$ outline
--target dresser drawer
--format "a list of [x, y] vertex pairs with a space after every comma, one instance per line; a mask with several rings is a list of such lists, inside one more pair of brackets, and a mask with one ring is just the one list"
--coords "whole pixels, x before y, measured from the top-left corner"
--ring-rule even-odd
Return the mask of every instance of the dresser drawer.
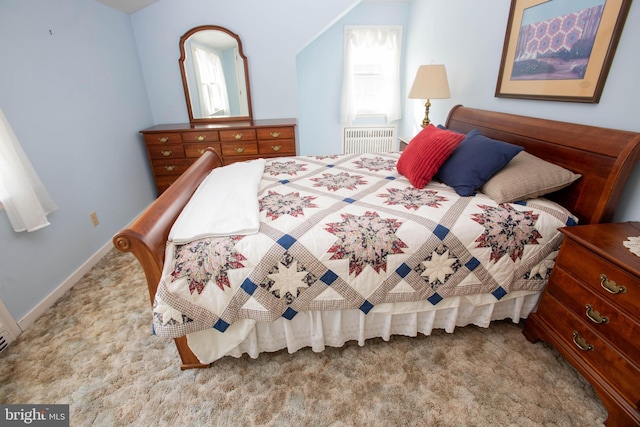
[[280, 140], [262, 141], [262, 140], [258, 142], [258, 149], [260, 154], [271, 155], [288, 155], [295, 154], [295, 140]]
[[[632, 275], [612, 264], [570, 239], [566, 239], [563, 243], [556, 263], [560, 265], [569, 273], [612, 304], [622, 308], [629, 313], [637, 313], [640, 306], [640, 280]], [[617, 286], [624, 286], [627, 291], [623, 293], [609, 293], [602, 284], [606, 280], [615, 282]], [[603, 280], [600, 276], [607, 277]]]
[[144, 137], [146, 144], [159, 144], [178, 143], [182, 142], [180, 133], [174, 132], [170, 133], [145, 133]]
[[[248, 141], [246, 142], [238, 142], [234, 143], [226, 142], [221, 144], [221, 148], [223, 157], [232, 156], [239, 156], [254, 155], [258, 153], [258, 147], [256, 141]], [[225, 159], [225, 164], [227, 163]]]
[[[637, 385], [640, 380], [640, 368], [629, 360], [618, 353], [611, 347], [593, 330], [592, 326], [585, 323], [546, 292], [542, 297], [537, 313], [544, 318], [553, 320], [550, 325], [557, 333], [558, 338], [565, 342], [572, 352], [591, 366], [604, 379], [626, 399], [636, 410], [640, 401], [640, 389]], [[585, 340], [580, 343], [584, 346], [592, 346], [592, 350], [581, 350], [575, 341]]]
[[592, 289], [584, 286], [560, 267], [556, 267], [548, 284], [547, 291], [575, 314], [590, 324], [601, 335], [621, 351], [631, 358], [637, 358], [640, 354], [640, 324], [635, 320], [625, 315], [598, 294], [594, 293]]
[[155, 177], [155, 179], [157, 190], [159, 195], [162, 193], [172, 184], [178, 179], [180, 175], [160, 175]]
[[167, 159], [184, 158], [185, 156], [182, 144], [149, 144], [147, 148], [151, 159]]
[[224, 157], [224, 165], [226, 166], [234, 163], [246, 161], [251, 161], [259, 158], [254, 155], [252, 156], [228, 156]]
[[154, 175], [158, 176], [161, 175], [174, 175], [178, 176], [182, 174], [193, 162], [193, 160], [185, 159], [178, 159], [174, 160], [156, 160], [152, 161]]
[[228, 130], [220, 131], [220, 141], [256, 141], [256, 129], [243, 129], [241, 130]]
[[187, 158], [197, 158], [201, 156], [206, 148], [211, 147], [215, 149], [219, 153], [221, 152], [220, 147], [220, 143], [215, 143], [211, 144], [205, 143], [187, 143], [189, 144], [184, 144], [184, 148], [185, 154]]
[[294, 139], [294, 127], [279, 127], [277, 128], [262, 128], [258, 129], [257, 133], [259, 141], [260, 140], [288, 139]]
[[205, 142], [215, 142], [219, 141], [219, 135], [217, 131], [196, 131], [192, 132], [185, 132], [181, 134], [182, 140], [184, 142], [198, 142], [196, 143]]

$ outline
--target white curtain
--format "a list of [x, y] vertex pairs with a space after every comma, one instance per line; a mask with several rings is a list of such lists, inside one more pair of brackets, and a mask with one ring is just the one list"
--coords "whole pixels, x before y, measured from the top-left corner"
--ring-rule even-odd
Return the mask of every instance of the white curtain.
[[194, 62], [196, 71], [196, 77], [198, 84], [198, 90], [200, 97], [201, 112], [204, 117], [209, 117], [217, 115], [230, 115], [230, 107], [223, 67], [220, 59], [218, 55], [210, 51], [194, 46], [193, 51]]
[[[387, 123], [401, 119], [400, 70], [401, 48], [401, 27], [345, 27], [345, 56], [343, 86], [341, 106], [341, 124], [351, 124], [364, 108], [370, 113], [386, 115]], [[374, 85], [377, 95], [374, 99], [365, 93], [371, 92]], [[367, 106], [359, 105], [358, 100], [370, 103]], [[371, 76], [377, 79], [377, 83], [371, 83]]]
[[47, 215], [56, 209], [56, 205], [43, 185], [25, 154], [16, 136], [1, 109], [0, 110], [0, 200], [6, 211], [13, 228], [16, 232], [27, 231], [34, 231], [48, 225]]

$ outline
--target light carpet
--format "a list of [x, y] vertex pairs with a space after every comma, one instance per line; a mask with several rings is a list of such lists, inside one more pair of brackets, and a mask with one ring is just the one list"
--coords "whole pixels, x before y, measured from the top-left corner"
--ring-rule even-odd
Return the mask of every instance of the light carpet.
[[489, 328], [463, 327], [450, 334], [438, 330], [432, 336], [394, 337], [389, 341], [369, 340], [363, 348], [354, 343], [316, 353], [306, 348], [290, 355], [285, 351], [261, 354], [257, 359], [228, 357], [215, 362], [211, 369], [180, 371], [177, 350], [172, 342], [151, 335], [151, 311], [144, 275], [133, 256], [113, 250], [0, 356], [0, 403], [69, 404], [71, 426], [254, 426], [601, 426], [607, 413], [591, 386], [549, 344], [528, 342], [521, 333], [521, 326], [508, 322], [496, 322]]

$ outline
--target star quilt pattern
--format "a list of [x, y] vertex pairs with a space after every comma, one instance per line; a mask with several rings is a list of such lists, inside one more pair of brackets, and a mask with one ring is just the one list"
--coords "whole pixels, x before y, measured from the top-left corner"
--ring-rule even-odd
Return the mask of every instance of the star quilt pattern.
[[153, 324], [156, 335], [173, 338], [212, 327], [222, 333], [237, 320], [246, 318], [268, 323], [282, 317], [290, 320], [303, 311], [358, 309], [365, 314], [403, 302], [422, 301], [435, 306], [444, 298], [463, 295], [491, 294], [497, 301], [516, 290], [543, 290], [563, 236], [556, 229], [576, 223], [576, 218], [563, 208], [543, 198], [500, 205], [481, 193], [471, 197], [461, 197], [450, 187], [434, 180], [419, 191], [395, 170], [399, 152], [326, 156], [287, 157], [267, 160], [258, 196], [261, 223], [259, 234], [205, 238], [179, 245], [168, 242], [163, 276], [154, 301]]

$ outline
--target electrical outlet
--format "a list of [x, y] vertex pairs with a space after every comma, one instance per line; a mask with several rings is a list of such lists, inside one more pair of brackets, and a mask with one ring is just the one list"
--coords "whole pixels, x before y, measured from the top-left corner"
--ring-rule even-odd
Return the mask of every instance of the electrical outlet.
[[94, 211], [89, 214], [89, 216], [94, 227], [97, 227], [99, 224], [99, 220], [96, 212]]

